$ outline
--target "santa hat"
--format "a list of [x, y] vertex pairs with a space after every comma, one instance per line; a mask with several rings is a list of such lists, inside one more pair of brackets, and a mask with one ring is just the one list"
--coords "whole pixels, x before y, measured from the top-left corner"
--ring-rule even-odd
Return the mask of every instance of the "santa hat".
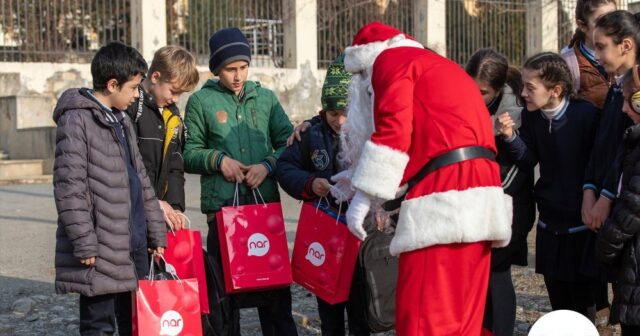
[[345, 57], [344, 61], [346, 70], [352, 73], [358, 73], [371, 66], [380, 53], [394, 44], [402, 40], [408, 40], [417, 43], [414, 38], [408, 35], [404, 34], [397, 28], [383, 24], [377, 21], [373, 21], [360, 29], [355, 36], [351, 46], [345, 49]]

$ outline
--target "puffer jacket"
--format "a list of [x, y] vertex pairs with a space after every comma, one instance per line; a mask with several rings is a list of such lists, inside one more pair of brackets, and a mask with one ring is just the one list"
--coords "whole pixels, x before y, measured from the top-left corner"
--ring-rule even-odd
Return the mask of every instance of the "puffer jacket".
[[574, 48], [579, 67], [580, 75], [580, 88], [577, 96], [591, 102], [600, 109], [604, 108], [605, 101], [609, 87], [609, 79], [601, 73], [583, 54], [580, 50], [580, 48], [577, 44]]
[[624, 139], [625, 151], [620, 195], [615, 202], [612, 214], [598, 233], [597, 248], [597, 257], [600, 262], [611, 267], [616, 274], [618, 283], [614, 287], [614, 297], [611, 310], [611, 323], [622, 323], [628, 325], [640, 326], [640, 187], [640, 125], [633, 125], [626, 130]]
[[[57, 125], [54, 171], [54, 193], [58, 216], [55, 262], [56, 272], [55, 288], [57, 293], [68, 293], [73, 292], [91, 296], [130, 291], [137, 289], [137, 276], [134, 265], [130, 257], [130, 195], [124, 149], [118, 140], [115, 129], [110, 126], [106, 114], [96, 102], [91, 99], [86, 89], [70, 89], [62, 94], [54, 111], [53, 118]], [[130, 152], [133, 158], [133, 163], [143, 187], [144, 208], [147, 227], [147, 246], [152, 247], [166, 247], [166, 228], [158, 202], [145, 170], [144, 165], [136, 144], [136, 138], [132, 123], [128, 117], [123, 118], [123, 128], [127, 135]], [[83, 266], [79, 260], [96, 256], [96, 264], [92, 267]]]

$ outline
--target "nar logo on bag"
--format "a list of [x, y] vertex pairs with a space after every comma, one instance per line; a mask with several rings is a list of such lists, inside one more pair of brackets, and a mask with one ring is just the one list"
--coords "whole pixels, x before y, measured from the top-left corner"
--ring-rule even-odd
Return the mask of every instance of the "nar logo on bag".
[[169, 310], [164, 313], [161, 318], [160, 322], [161, 324], [160, 335], [167, 336], [176, 336], [180, 334], [184, 326], [183, 320], [181, 315], [177, 312], [173, 310]]
[[318, 242], [314, 242], [310, 244], [310, 245], [307, 252], [306, 259], [313, 265], [317, 267], [321, 266], [324, 263], [325, 259], [325, 250], [323, 246], [319, 243]]
[[248, 242], [248, 256], [254, 256], [261, 257], [267, 254], [269, 250], [269, 242], [268, 238], [264, 235], [260, 233], [254, 233], [249, 237]]

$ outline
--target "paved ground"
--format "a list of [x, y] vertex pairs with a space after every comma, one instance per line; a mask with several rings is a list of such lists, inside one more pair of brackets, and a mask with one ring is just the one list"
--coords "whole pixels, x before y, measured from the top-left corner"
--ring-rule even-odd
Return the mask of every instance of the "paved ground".
[[[54, 270], [53, 265], [56, 222], [56, 212], [54, 203], [52, 186], [48, 184], [32, 185], [0, 186], [0, 289], [0, 335], [77, 335], [77, 295], [53, 295]], [[515, 335], [525, 335], [531, 324], [542, 314], [550, 310], [544, 286], [540, 276], [536, 275], [531, 267], [514, 268], [514, 280], [518, 297], [517, 319]], [[299, 286], [293, 286], [293, 308], [300, 335], [318, 335], [319, 323], [317, 316], [315, 298]], [[199, 211], [199, 180], [197, 176], [187, 175], [187, 215], [192, 219], [193, 227], [206, 232], [205, 217]], [[300, 206], [299, 202], [285, 196], [282, 201], [287, 230], [291, 247]], [[260, 335], [256, 309], [244, 309], [242, 315], [243, 335]]]

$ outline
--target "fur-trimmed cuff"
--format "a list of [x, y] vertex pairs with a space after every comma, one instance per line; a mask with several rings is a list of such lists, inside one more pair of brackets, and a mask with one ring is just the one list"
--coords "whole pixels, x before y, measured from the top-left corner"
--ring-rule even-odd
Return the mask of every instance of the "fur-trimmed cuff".
[[387, 200], [395, 198], [396, 192], [403, 178], [404, 172], [409, 160], [409, 156], [405, 153], [387, 146], [367, 141], [365, 145], [355, 171], [352, 181], [354, 187], [363, 191], [370, 195]]
[[468, 243], [482, 241], [493, 241], [493, 247], [503, 247], [509, 244], [511, 236], [512, 212], [512, 199], [499, 187], [477, 187], [464, 190], [452, 190], [428, 195], [404, 201], [401, 207], [399, 220], [394, 237], [390, 246], [390, 252], [394, 255], [436, 245], [456, 243]]

